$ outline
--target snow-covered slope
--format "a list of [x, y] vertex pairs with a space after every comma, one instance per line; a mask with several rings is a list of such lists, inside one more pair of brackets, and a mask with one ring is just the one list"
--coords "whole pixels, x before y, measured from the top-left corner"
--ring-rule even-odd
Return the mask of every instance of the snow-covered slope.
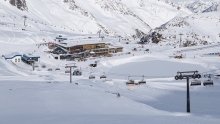
[[[111, 36], [102, 34], [104, 42], [110, 43], [115, 46], [123, 46], [123, 52], [113, 53], [111, 57], [102, 56], [86, 58], [86, 61], [78, 61], [56, 60], [48, 51], [47, 42], [55, 41], [53, 39], [59, 35], [70, 39], [73, 38], [79, 43], [98, 42], [98, 34], [96, 34], [100, 29], [107, 34], [127, 36], [145, 33], [155, 27], [159, 27], [151, 32], [156, 32], [160, 35], [162, 40], [175, 42], [179, 40], [178, 34], [183, 33], [183, 41], [189, 35], [189, 40], [206, 40], [210, 43], [214, 41], [218, 40], [220, 18], [218, 13], [213, 12], [209, 13], [186, 16], [184, 8], [179, 8], [171, 2], [164, 0], [113, 0], [109, 1], [93, 0], [64, 0], [27, 0], [26, 3], [28, 10], [24, 11], [17, 9], [17, 5], [13, 6], [7, 1], [0, 0], [0, 99], [0, 124], [88, 124], [143, 124], [147, 123], [152, 124], [190, 124], [188, 123], [197, 124], [220, 124], [220, 111], [218, 110], [220, 102], [219, 96], [220, 90], [219, 77], [215, 76], [220, 73], [219, 58], [217, 55], [210, 57], [203, 57], [199, 55], [210, 53], [219, 52], [219, 48], [219, 44], [191, 47], [196, 51], [189, 51], [188, 48], [179, 48], [173, 49], [173, 46], [168, 46], [166, 42], [159, 44], [137, 44], [137, 40], [130, 39], [129, 41], [122, 38], [119, 43], [118, 37]], [[214, 82], [214, 86], [205, 87], [201, 86], [194, 87], [190, 87], [191, 114], [186, 113], [186, 80], [175, 80], [174, 77], [178, 71], [193, 71], [197, 70], [201, 75], [210, 73]], [[18, 52], [21, 54], [27, 54], [32, 53], [40, 57], [40, 63], [35, 63], [35, 71], [32, 70], [32, 66], [25, 63], [15, 63], [4, 59], [2, 55], [9, 54], [13, 52]], [[66, 65], [73, 65], [73, 62], [82, 72], [81, 76], [72, 76], [72, 83], [69, 83], [70, 77], [65, 73], [67, 70]], [[137, 82], [143, 79], [143, 74], [147, 84], [136, 86], [126, 86], [127, 78], [133, 79]], [[182, 54], [187, 57], [183, 59], [175, 59], [171, 57], [176, 54]], [[97, 67], [91, 68], [89, 65], [97, 61]], [[105, 80], [100, 78], [104, 73], [108, 78]], [[95, 79], [88, 79], [91, 74], [95, 76]], [[24, 25], [24, 14], [28, 17]], [[200, 78], [201, 82], [207, 80], [206, 78]], [[208, 49], [201, 49], [204, 47], [208, 47]], [[172, 38], [174, 34], [177, 38]], [[201, 35], [206, 37], [201, 39]]]
[[147, 39], [150, 41], [156, 42], [163, 41], [170, 42], [175, 44], [179, 44], [180, 39], [180, 35], [178, 34], [183, 34], [182, 37], [182, 44], [184, 44], [184, 46], [189, 46], [194, 45], [205, 44], [203, 45], [220, 42], [220, 13], [218, 12], [211, 12], [209, 13], [204, 13], [192, 15], [183, 18], [179, 17], [173, 19], [167, 23], [156, 29], [149, 34], [146, 38], [147, 41]]
[[[178, 10], [177, 7], [173, 6], [169, 3], [163, 1], [151, 0], [113, 0], [49, 0], [27, 0], [25, 6], [27, 9], [23, 11], [18, 11], [18, 9], [10, 4], [9, 1], [0, 1], [0, 12], [6, 16], [8, 15], [12, 15], [20, 17], [24, 15], [28, 17], [27, 21], [35, 21], [35, 22], [49, 25], [52, 27], [47, 27], [47, 29], [60, 30], [61, 27], [63, 31], [64, 30], [69, 30], [74, 31], [77, 33], [97, 33], [100, 29], [103, 33], [115, 35], [120, 35], [124, 37], [131, 37], [134, 35], [140, 37], [142, 36], [136, 35], [146, 33], [152, 29], [161, 25], [173, 18], [177, 16], [181, 16], [183, 17], [191, 13], [182, 9]], [[10, 17], [6, 22], [10, 22]], [[22, 22], [12, 22], [18, 24]], [[26, 24], [31, 25], [30, 22]]]

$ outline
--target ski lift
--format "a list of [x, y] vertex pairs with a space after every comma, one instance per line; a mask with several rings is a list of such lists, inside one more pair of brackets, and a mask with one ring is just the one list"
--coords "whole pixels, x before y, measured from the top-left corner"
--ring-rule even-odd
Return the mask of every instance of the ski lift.
[[204, 86], [207, 86], [214, 85], [213, 80], [209, 79], [210, 80], [205, 80], [203, 83]]
[[143, 75], [142, 77], [144, 78], [142, 80], [138, 82], [139, 85], [144, 84], [146, 84], [146, 81], [144, 79], [145, 76]]
[[103, 76], [102, 74], [100, 77], [100, 79], [105, 78], [107, 78], [105, 74], [105, 71]]
[[129, 79], [130, 76], [128, 76], [128, 82], [127, 80], [126, 85], [129, 85], [134, 86], [135, 85], [135, 81], [133, 79]]
[[135, 85], [135, 81], [132, 79], [131, 79], [127, 81], [126, 84], [127, 85]]
[[209, 74], [208, 77], [209, 79], [204, 81], [203, 84], [205, 86], [215, 85], [214, 84], [212, 79], [211, 81], [211, 74]]
[[90, 72], [89, 80], [90, 79], [95, 79], [95, 76], [90, 74], [92, 73]]
[[201, 85], [201, 81], [199, 80], [195, 80], [191, 81], [190, 87], [191, 86]]

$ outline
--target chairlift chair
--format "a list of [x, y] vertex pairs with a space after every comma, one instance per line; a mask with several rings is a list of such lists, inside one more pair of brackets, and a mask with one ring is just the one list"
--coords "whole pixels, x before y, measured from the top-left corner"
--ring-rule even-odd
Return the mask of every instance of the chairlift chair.
[[95, 79], [95, 76], [91, 75], [90, 74], [89, 79]]
[[142, 80], [138, 82], [139, 85], [144, 84], [146, 84], [146, 81], [144, 79], [144, 75], [142, 76], [143, 78]]
[[100, 79], [105, 78], [107, 78], [106, 75], [102, 75], [101, 77], [100, 75]]
[[126, 83], [126, 85], [135, 85], [135, 81], [131, 79], [132, 80], [128, 80]]
[[199, 80], [195, 80], [191, 81], [191, 82], [190, 86], [194, 86], [201, 85], [201, 81]]
[[95, 76], [90, 74], [92, 73], [90, 72], [89, 80], [90, 79], [95, 79]]
[[211, 81], [211, 74], [205, 76], [208, 76], [209, 79], [204, 81], [203, 84], [205, 86], [215, 85], [214, 84], [212, 79]]
[[205, 80], [203, 83], [204, 86], [207, 86], [214, 85], [213, 80], [209, 79], [210, 80]]
[[144, 84], [146, 84], [146, 81], [144, 80], [142, 80], [138, 82], [139, 85]]
[[103, 76], [102, 74], [100, 77], [100, 79], [105, 78], [107, 78], [105, 74], [105, 71]]

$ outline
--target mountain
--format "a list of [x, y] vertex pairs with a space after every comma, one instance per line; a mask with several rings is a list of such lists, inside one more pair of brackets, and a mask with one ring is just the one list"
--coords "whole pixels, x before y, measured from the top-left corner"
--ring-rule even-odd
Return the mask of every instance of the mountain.
[[210, 7], [203, 11], [203, 12], [207, 12], [218, 11], [220, 12], [220, 2], [214, 2]]
[[[101, 30], [101, 32], [106, 34], [131, 38], [134, 37], [140, 37], [151, 30], [165, 23], [171, 19], [177, 16], [184, 17], [192, 13], [188, 11], [175, 6], [170, 2], [166, 0], [101, 0], [45, 0], [27, 0], [29, 1], [21, 0], [10, 0], [0, 1], [0, 7], [4, 10], [0, 10], [6, 15], [4, 16], [11, 15], [21, 17], [25, 15], [27, 16], [27, 25], [31, 25], [40, 28], [36, 24], [42, 23], [51, 27], [42, 27], [38, 30], [45, 30], [47, 29], [59, 31], [60, 30], [72, 31], [76, 33], [87, 34], [96, 33]], [[23, 24], [17, 20], [13, 21], [9, 18], [4, 20], [9, 23]]]
[[145, 42], [151, 42], [156, 43], [163, 42], [167, 42], [167, 44], [173, 45], [180, 44], [180, 34], [183, 34], [181, 38], [182, 43], [181, 44], [182, 45], [186, 47], [188, 46], [201, 45], [201, 44], [205, 45], [215, 43], [219, 43], [220, 41], [220, 13], [218, 12], [208, 12], [210, 13], [205, 13], [195, 14], [185, 17], [177, 17], [168, 22], [156, 29], [151, 31], [143, 40], [145, 40]]
[[220, 11], [220, 2], [219, 0], [213, 1], [205, 1], [207, 2], [200, 0], [194, 0], [192, 1], [185, 1], [177, 3], [179, 6], [184, 7], [190, 10], [191, 12], [196, 13], [212, 12], [213, 11]]

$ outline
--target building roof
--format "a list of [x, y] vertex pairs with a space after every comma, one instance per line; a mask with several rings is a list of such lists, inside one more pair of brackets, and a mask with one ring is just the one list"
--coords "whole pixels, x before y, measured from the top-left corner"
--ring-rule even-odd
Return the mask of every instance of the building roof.
[[2, 55], [2, 57], [4, 57], [6, 59], [11, 59], [17, 56], [23, 56], [21, 54], [17, 52], [13, 52], [13, 53], [5, 55]]
[[99, 37], [98, 39], [93, 39], [79, 40], [68, 40], [60, 42], [54, 42], [58, 45], [64, 47], [70, 47], [83, 45], [92, 44], [105, 44], [109, 42], [100, 42], [100, 41]]
[[113, 48], [111, 49], [116, 48], [124, 48], [120, 46], [108, 46], [108, 48]]
[[40, 58], [40, 56], [37, 56], [29, 53], [27, 54], [23, 54], [24, 57], [24, 55], [30, 58]]
[[59, 47], [54, 48], [53, 51], [57, 49], [61, 49], [66, 52], [68, 52], [68, 50], [58, 46]]
[[60, 37], [56, 37], [56, 39], [65, 40], [67, 40], [67, 38]]

